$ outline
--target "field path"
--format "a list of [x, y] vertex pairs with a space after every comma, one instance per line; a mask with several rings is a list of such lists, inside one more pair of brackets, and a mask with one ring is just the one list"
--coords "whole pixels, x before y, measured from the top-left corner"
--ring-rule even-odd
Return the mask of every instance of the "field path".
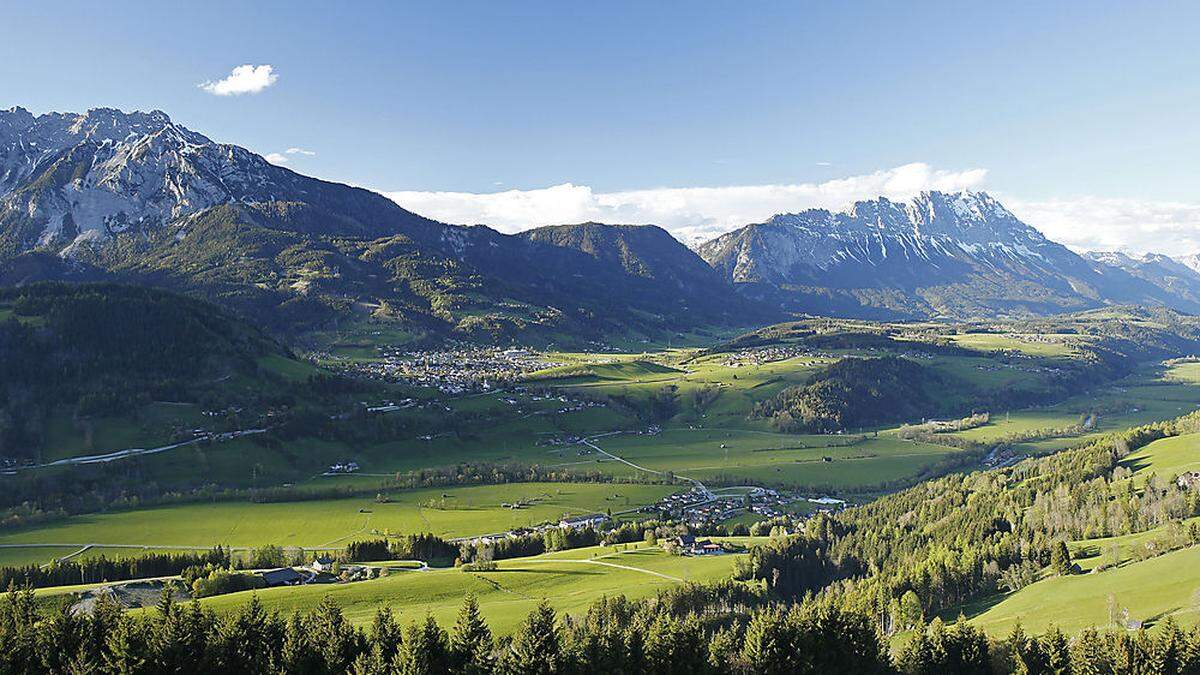
[[542, 564], [549, 564], [564, 563], [597, 565], [619, 569], [638, 572], [655, 576], [668, 580], [682, 583], [687, 580], [678, 577], [651, 570], [599, 560], [589, 559], [529, 559], [521, 562], [521, 564], [531, 563]]
[[[595, 444], [593, 440], [597, 439], [603, 436], [609, 436], [618, 434], [623, 432], [613, 432], [580, 440], [580, 443], [584, 444], [601, 454], [611, 459], [625, 464], [640, 471], [658, 475], [666, 475], [665, 472], [651, 469], [641, 466], [607, 451]], [[673, 473], [675, 477], [691, 482], [701, 491], [706, 501], [712, 501], [714, 498], [713, 494], [700, 480], [676, 473]]]

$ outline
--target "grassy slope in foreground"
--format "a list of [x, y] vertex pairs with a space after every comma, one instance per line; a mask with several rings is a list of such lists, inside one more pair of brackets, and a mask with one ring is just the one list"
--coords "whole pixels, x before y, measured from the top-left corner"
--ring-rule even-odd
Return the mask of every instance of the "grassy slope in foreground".
[[[681, 488], [655, 485], [565, 483], [516, 483], [499, 485], [434, 488], [393, 492], [388, 503], [377, 503], [374, 497], [271, 503], [227, 502], [177, 505], [120, 512], [76, 516], [44, 526], [3, 534], [0, 543], [127, 544], [146, 546], [212, 546], [217, 544], [250, 547], [272, 544], [309, 547], [343, 546], [350, 539], [371, 537], [373, 532], [411, 533], [428, 532], [448, 538], [490, 533], [559, 519], [562, 515], [624, 510], [650, 503]], [[531, 506], [516, 510], [501, 507], [501, 503], [541, 498]], [[0, 548], [0, 560], [8, 552]]]
[[973, 618], [971, 622], [997, 637], [1005, 636], [1019, 620], [1026, 632], [1039, 633], [1054, 625], [1069, 633], [1091, 626], [1103, 627], [1110, 624], [1108, 612], [1108, 596], [1113, 594], [1118, 605], [1129, 609], [1131, 618], [1150, 622], [1161, 620], [1170, 615], [1183, 625], [1194, 625], [1200, 617], [1192, 598], [1195, 591], [1200, 588], [1200, 547], [1194, 547], [1098, 573], [1064, 577], [1051, 577], [1032, 584], [1006, 597], [995, 605]]
[[[255, 592], [267, 609], [285, 613], [310, 609], [329, 595], [355, 624], [369, 623], [378, 609], [387, 606], [398, 612], [401, 624], [422, 620], [429, 613], [444, 626], [452, 625], [465, 593], [474, 593], [492, 630], [500, 634], [510, 633], [542, 599], [548, 599], [558, 612], [578, 613], [602, 596], [648, 597], [659, 590], [685, 582], [709, 582], [729, 578], [736, 555], [691, 558], [668, 555], [659, 549], [639, 544], [640, 550], [619, 552], [611, 548], [587, 548], [528, 558], [500, 561], [495, 572], [469, 573], [456, 569], [442, 569], [424, 572], [395, 572], [378, 580], [340, 585], [316, 585], [267, 589]], [[243, 606], [253, 596], [249, 591], [203, 600], [205, 605], [221, 613]]]

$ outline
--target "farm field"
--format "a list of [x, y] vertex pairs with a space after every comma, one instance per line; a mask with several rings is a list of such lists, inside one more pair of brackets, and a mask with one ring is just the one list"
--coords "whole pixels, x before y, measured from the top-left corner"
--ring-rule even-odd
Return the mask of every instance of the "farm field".
[[[542, 599], [548, 599], [559, 613], [578, 613], [602, 596], [648, 597], [665, 588], [687, 582], [710, 582], [728, 578], [737, 554], [694, 558], [668, 555], [660, 549], [638, 544], [636, 549], [625, 551], [596, 547], [564, 551], [540, 556], [499, 561], [496, 572], [467, 573], [457, 569], [438, 569], [422, 572], [394, 572], [377, 580], [341, 585], [315, 585], [266, 589], [254, 592], [267, 609], [285, 613], [310, 609], [327, 596], [334, 600], [353, 624], [368, 624], [379, 607], [392, 607], [402, 624], [423, 620], [428, 613], [445, 626], [452, 625], [465, 593], [474, 593], [492, 630], [501, 635], [510, 633]], [[201, 603], [219, 612], [234, 611], [250, 600], [251, 591], [205, 599]]]
[[657, 435], [618, 435], [593, 440], [599, 447], [632, 463], [659, 472], [673, 472], [678, 476], [720, 483], [735, 483], [739, 480], [761, 482], [773, 485], [851, 490], [913, 475], [957, 449], [881, 436], [795, 435], [732, 429], [668, 429]]
[[1200, 434], [1188, 434], [1157, 440], [1130, 454], [1120, 464], [1134, 471], [1132, 479], [1136, 487], [1143, 486], [1150, 475], [1155, 475], [1165, 481], [1186, 472], [1200, 470]]
[[991, 421], [986, 425], [952, 434], [963, 439], [985, 443], [1011, 439], [1020, 435], [1063, 429], [1078, 424], [1090, 412], [1099, 411], [1093, 430], [1086, 433], [1045, 438], [1017, 443], [1015, 447], [1027, 454], [1046, 454], [1091, 441], [1113, 431], [1178, 417], [1200, 408], [1200, 379], [1194, 379], [1200, 371], [1191, 367], [1198, 364], [1185, 363], [1163, 367], [1155, 365], [1147, 366], [1143, 372], [1090, 393], [1077, 396], [1052, 406], [1030, 410], [992, 411]]
[[1077, 353], [1075, 347], [1083, 338], [1076, 334], [965, 333], [944, 336], [959, 346], [969, 349], [981, 351], [1015, 351], [1029, 356], [1048, 357], [1068, 357]]
[[1097, 573], [1044, 579], [1005, 597], [993, 606], [971, 618], [971, 622], [995, 637], [1006, 636], [1018, 621], [1027, 632], [1040, 633], [1054, 625], [1069, 633], [1091, 626], [1112, 626], [1108, 614], [1108, 600], [1110, 593], [1119, 605], [1129, 610], [1131, 619], [1152, 623], [1173, 616], [1182, 626], [1200, 624], [1200, 609], [1193, 598], [1200, 585], [1200, 547], [1193, 547]]
[[[76, 516], [39, 527], [0, 534], [0, 544], [120, 544], [152, 547], [173, 546], [207, 548], [218, 544], [237, 547], [256, 547], [266, 544], [312, 548], [342, 547], [351, 540], [385, 532], [401, 534], [427, 532], [446, 538], [492, 533], [559, 519], [564, 515], [626, 510], [653, 502], [679, 487], [654, 485], [554, 483], [519, 483], [499, 485], [411, 490], [391, 493], [389, 503], [379, 503], [372, 497], [273, 503], [224, 502], [205, 504], [186, 504], [120, 512]], [[501, 507], [501, 503], [536, 499], [530, 506], [515, 510]], [[0, 560], [23, 555], [24, 549], [0, 548]], [[48, 557], [65, 555], [55, 548]]]

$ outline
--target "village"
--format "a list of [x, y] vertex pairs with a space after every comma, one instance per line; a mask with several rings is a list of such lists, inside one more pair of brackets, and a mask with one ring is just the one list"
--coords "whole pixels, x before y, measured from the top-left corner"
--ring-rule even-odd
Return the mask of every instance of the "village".
[[[687, 491], [670, 494], [656, 503], [625, 512], [610, 514], [596, 513], [562, 517], [557, 523], [549, 522], [533, 526], [516, 528], [506, 532], [463, 538], [457, 541], [485, 545], [491, 544], [500, 539], [522, 537], [554, 530], [601, 529], [615, 522], [615, 517], [635, 513], [658, 519], [679, 523], [681, 529], [703, 530], [710, 529], [742, 514], [752, 514], [764, 520], [788, 517], [796, 518], [805, 513], [837, 512], [848, 506], [846, 501], [828, 496], [808, 497], [781, 493], [770, 488], [752, 487], [742, 493], [724, 496], [715, 494], [702, 486], [698, 485]], [[728, 552], [723, 546], [682, 534], [663, 546], [680, 555], [707, 555]], [[515, 509], [525, 508], [530, 502], [501, 503], [502, 508]]]
[[455, 395], [491, 391], [508, 385], [531, 373], [563, 365], [524, 348], [514, 347], [505, 349], [495, 348], [462, 347], [443, 350], [406, 350], [396, 347], [378, 347], [380, 359], [368, 362], [355, 361], [346, 363], [342, 366], [356, 374], [386, 381], [435, 388], [444, 394]]

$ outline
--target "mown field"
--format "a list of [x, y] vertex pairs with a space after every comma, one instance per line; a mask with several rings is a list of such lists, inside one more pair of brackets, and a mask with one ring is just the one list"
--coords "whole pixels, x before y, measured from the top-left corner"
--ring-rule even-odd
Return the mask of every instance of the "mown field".
[[1172, 615], [1182, 626], [1200, 623], [1200, 603], [1196, 600], [1200, 587], [1200, 547], [1192, 547], [1100, 572], [1071, 576], [1046, 578], [1005, 597], [970, 620], [998, 638], [1008, 634], [1017, 622], [1028, 632], [1042, 632], [1053, 625], [1067, 632], [1074, 632], [1090, 626], [1112, 626], [1108, 611], [1110, 595], [1120, 607], [1127, 608], [1132, 619], [1154, 624]]
[[1132, 453], [1122, 461], [1122, 465], [1134, 471], [1133, 481], [1136, 487], [1141, 488], [1152, 474], [1165, 481], [1187, 472], [1200, 470], [1200, 434], [1187, 434], [1158, 440]]
[[[403, 534], [425, 532], [448, 538], [492, 533], [559, 519], [563, 516], [611, 511], [615, 513], [650, 503], [680, 488], [654, 485], [553, 483], [518, 483], [514, 484], [411, 490], [388, 494], [389, 502], [381, 503], [372, 497], [273, 503], [224, 502], [201, 504], [186, 504], [118, 512], [75, 516], [36, 528], [6, 532], [0, 535], [0, 544], [132, 545], [149, 547], [176, 546], [207, 548], [216, 545], [255, 547], [267, 544], [312, 548], [341, 547], [355, 538], [368, 538], [383, 533]], [[0, 548], [0, 563], [33, 562], [28, 549]], [[36, 548], [43, 561], [66, 554], [62, 548]], [[525, 500], [530, 504], [519, 509], [502, 508], [501, 503]]]
[[[352, 623], [368, 624], [379, 607], [389, 607], [398, 613], [402, 624], [422, 620], [430, 614], [443, 625], [451, 625], [466, 593], [474, 594], [493, 631], [507, 635], [543, 599], [549, 600], [558, 612], [577, 614], [602, 596], [649, 597], [662, 589], [688, 582], [709, 582], [729, 578], [736, 555], [693, 557], [670, 556], [660, 549], [632, 543], [627, 550], [594, 547], [499, 562], [495, 572], [469, 573], [454, 569], [394, 572], [378, 580], [340, 585], [313, 585], [298, 587], [267, 589], [254, 592], [267, 609], [288, 613], [313, 607], [327, 596], [337, 602]], [[253, 593], [245, 592], [205, 599], [202, 603], [218, 612], [232, 611], [248, 602]]]
[[[657, 435], [617, 435], [593, 440], [601, 448], [646, 469], [722, 484], [736, 484], [739, 480], [773, 485], [850, 490], [911, 476], [949, 454], [957, 452], [954, 448], [872, 435], [794, 435], [748, 430], [686, 429], [666, 429]], [[601, 465], [606, 469], [614, 463], [609, 462]]]

